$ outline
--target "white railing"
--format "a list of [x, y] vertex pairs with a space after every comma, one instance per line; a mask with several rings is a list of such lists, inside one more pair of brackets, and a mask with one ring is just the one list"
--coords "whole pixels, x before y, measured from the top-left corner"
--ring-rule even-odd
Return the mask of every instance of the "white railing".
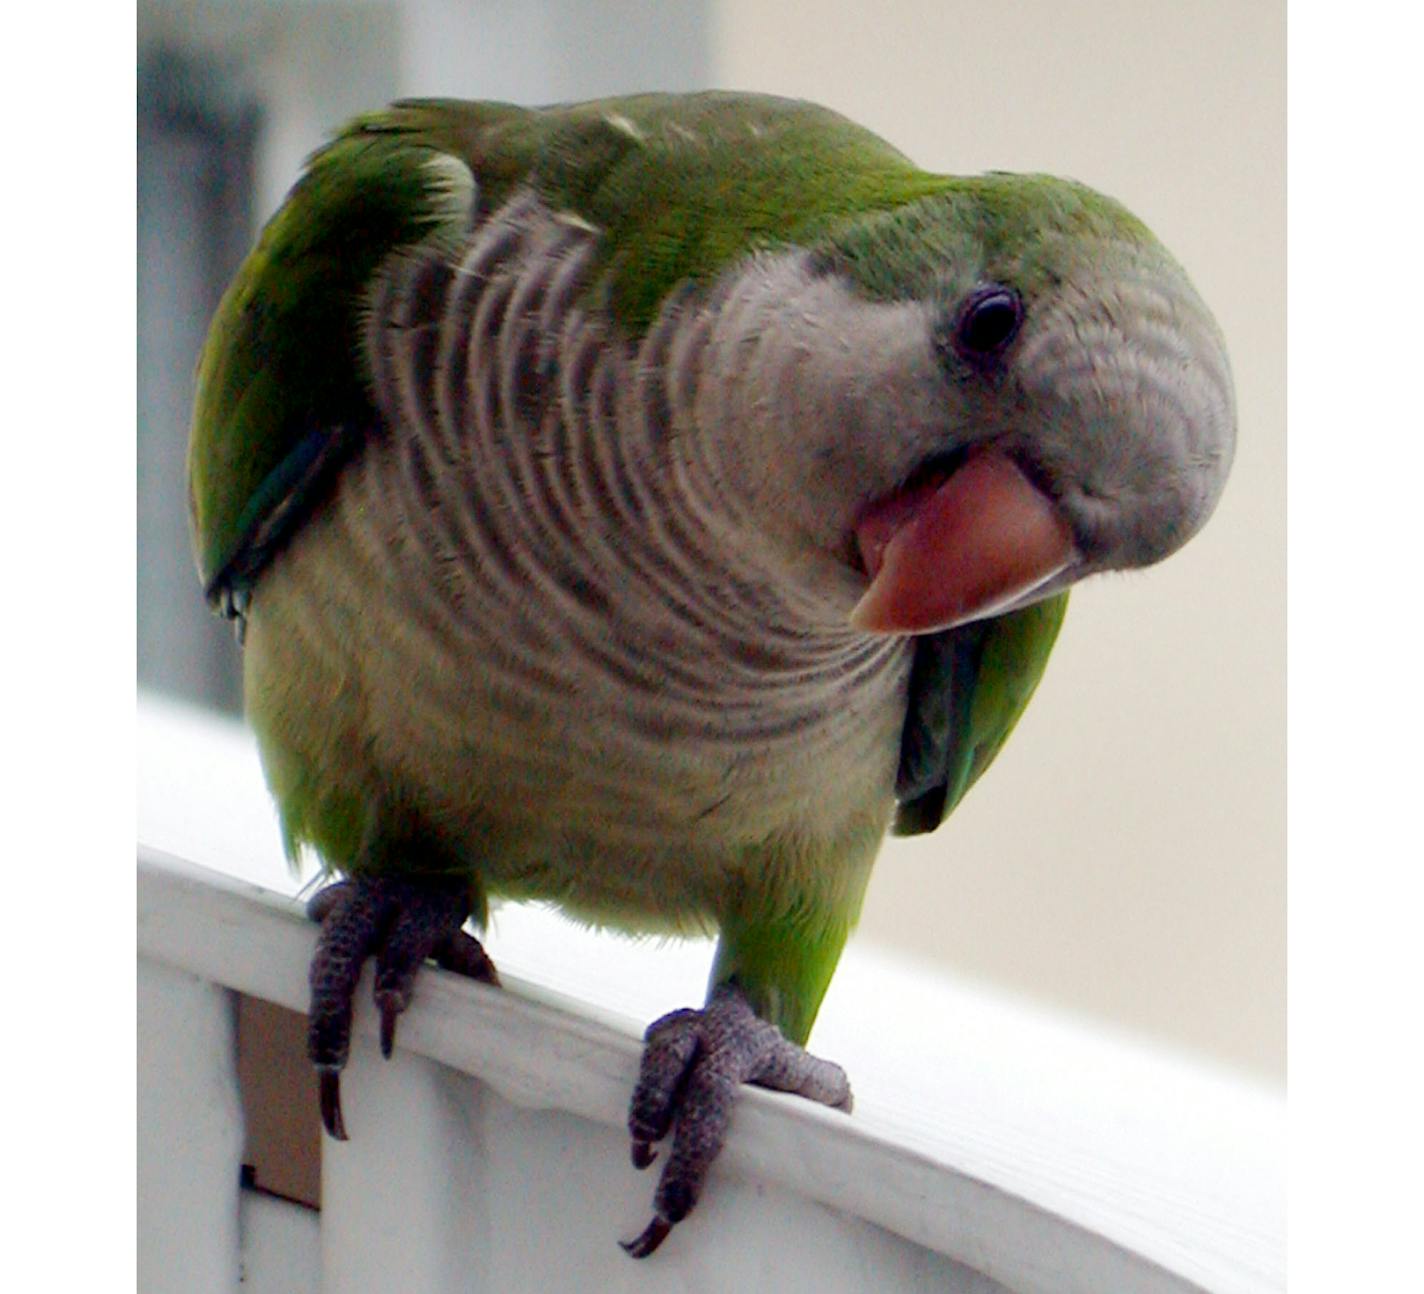
[[[331, 1291], [780, 1290], [1040, 1291], [1044, 1294], [1278, 1290], [1283, 1288], [1283, 1105], [1276, 1094], [1181, 1059], [910, 968], [853, 945], [834, 985], [812, 1044], [848, 1066], [858, 1093], [853, 1117], [756, 1089], [742, 1094], [729, 1142], [697, 1210], [650, 1260], [634, 1263], [614, 1244], [646, 1223], [654, 1180], [631, 1169], [623, 1123], [643, 1023], [655, 1012], [692, 1001], [706, 967], [706, 948], [646, 945], [586, 933], [537, 911], [500, 914], [489, 942], [506, 984], [496, 991], [427, 969], [388, 1063], [381, 1060], [365, 996], [342, 1094], [350, 1142], [321, 1142], [320, 1211], [240, 1187], [244, 1118], [237, 1074], [236, 994], [302, 1011], [314, 932], [291, 897], [250, 741], [236, 727], [148, 705], [140, 711], [139, 984], [139, 1253], [141, 1290]], [[242, 858], [274, 888], [204, 869]], [[306, 1081], [290, 1092], [314, 1138], [316, 1114]]]

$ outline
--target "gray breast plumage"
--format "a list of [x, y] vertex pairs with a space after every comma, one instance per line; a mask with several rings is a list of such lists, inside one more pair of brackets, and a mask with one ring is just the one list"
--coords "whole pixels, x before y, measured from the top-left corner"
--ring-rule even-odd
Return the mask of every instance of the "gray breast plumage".
[[[830, 837], [888, 813], [909, 655], [900, 641], [857, 634], [803, 582], [788, 580], [714, 475], [698, 471], [706, 447], [725, 433], [706, 379], [728, 290], [679, 294], [640, 341], [627, 341], [600, 310], [583, 307], [597, 234], [523, 195], [482, 223], [458, 259], [434, 252], [395, 260], [379, 278], [366, 319], [365, 346], [385, 427], [345, 469], [331, 500], [295, 539], [254, 597], [248, 648], [250, 705], [278, 706], [283, 688], [323, 689], [328, 701], [286, 737], [295, 758], [324, 761], [344, 746], [362, 785], [396, 786], [444, 831], [488, 855], [482, 869], [494, 888], [548, 890], [547, 868], [563, 871], [575, 853], [590, 903], [635, 901], [636, 876], [672, 867], [707, 876], [775, 836]], [[619, 880], [602, 880], [602, 857], [616, 859]]]

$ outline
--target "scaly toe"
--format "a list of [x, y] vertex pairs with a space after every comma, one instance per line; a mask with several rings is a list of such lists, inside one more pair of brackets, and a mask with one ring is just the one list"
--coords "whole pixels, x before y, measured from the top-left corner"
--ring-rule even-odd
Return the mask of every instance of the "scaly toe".
[[498, 983], [494, 968], [478, 941], [461, 929], [474, 897], [467, 883], [443, 878], [379, 878], [359, 877], [333, 884], [312, 897], [307, 913], [322, 924], [310, 970], [309, 1053], [320, 1074], [319, 1097], [322, 1124], [335, 1139], [347, 1139], [340, 1104], [340, 1072], [349, 1057], [354, 995], [365, 960], [376, 956], [375, 999], [379, 1013], [381, 1052], [389, 1059], [394, 1046], [397, 1018], [408, 1006], [419, 971], [428, 957], [484, 981]]
[[653, 1144], [672, 1133], [671, 1144], [655, 1194], [655, 1218], [635, 1240], [620, 1243], [631, 1256], [645, 1258], [694, 1207], [712, 1166], [725, 1143], [738, 1088], [748, 1082], [799, 1094], [824, 1104], [848, 1109], [851, 1090], [841, 1067], [810, 1055], [785, 1037], [775, 1025], [758, 1017], [741, 991], [726, 984], [715, 991], [704, 1009], [673, 1012], [650, 1025], [629, 1113], [632, 1164], [642, 1170], [654, 1161]]

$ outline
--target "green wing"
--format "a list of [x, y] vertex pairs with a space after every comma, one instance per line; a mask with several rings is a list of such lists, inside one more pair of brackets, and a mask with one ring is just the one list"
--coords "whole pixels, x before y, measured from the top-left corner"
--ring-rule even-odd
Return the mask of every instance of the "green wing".
[[188, 466], [191, 516], [200, 574], [209, 597], [243, 587], [334, 466], [371, 434], [378, 421], [359, 354], [359, 319], [366, 289], [382, 262], [396, 250], [435, 238], [455, 239], [467, 223], [472, 185], [467, 170], [439, 164], [439, 153], [415, 138], [369, 134], [358, 122], [311, 159], [308, 169], [264, 231], [220, 302], [199, 360]]
[[1066, 612], [1067, 592], [1019, 611], [923, 638], [916, 643], [896, 790], [899, 805], [893, 831], [898, 835], [922, 834], [936, 829], [993, 760], [1017, 722], [1039, 682]]
[[360, 349], [359, 321], [370, 282], [390, 255], [433, 240], [455, 252], [475, 221], [527, 184], [555, 209], [575, 216], [602, 232], [593, 291], [631, 335], [644, 331], [671, 290], [684, 280], [706, 282], [738, 258], [762, 246], [812, 242], [851, 216], [892, 207], [946, 187], [945, 179], [925, 174], [877, 137], [826, 109], [773, 97], [710, 93], [690, 96], [647, 95], [539, 110], [492, 103], [409, 101], [355, 120], [310, 160], [306, 172], [267, 227], [219, 306], [200, 360], [189, 460], [191, 512], [200, 573], [209, 596], [217, 600], [245, 588], [346, 456], [380, 427]]

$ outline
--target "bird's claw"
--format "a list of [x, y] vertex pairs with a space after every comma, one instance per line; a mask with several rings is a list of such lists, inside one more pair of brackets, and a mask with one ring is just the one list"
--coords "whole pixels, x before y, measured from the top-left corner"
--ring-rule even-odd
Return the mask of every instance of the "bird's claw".
[[645, 1258], [656, 1250], [671, 1231], [673, 1222], [656, 1215], [642, 1233], [632, 1240], [619, 1242], [621, 1247], [633, 1258]]
[[380, 1014], [380, 1047], [385, 1058], [392, 1054], [397, 1020], [409, 1003], [415, 980], [427, 956], [449, 970], [496, 985], [499, 978], [479, 942], [461, 928], [472, 907], [468, 886], [444, 879], [353, 878], [324, 888], [308, 903], [308, 914], [323, 926], [309, 972], [311, 995], [308, 1052], [319, 1073], [319, 1105], [323, 1126], [335, 1140], [347, 1139], [340, 1103], [340, 1074], [349, 1054], [354, 995], [364, 961], [376, 956], [375, 998]]
[[681, 1010], [659, 1019], [647, 1031], [639, 1078], [630, 1107], [631, 1160], [636, 1168], [646, 1169], [657, 1156], [652, 1145], [672, 1133], [672, 1144], [655, 1196], [655, 1216], [641, 1235], [621, 1245], [634, 1258], [647, 1257], [693, 1208], [711, 1165], [725, 1142], [736, 1089], [748, 1082], [802, 1095], [832, 1107], [849, 1110], [852, 1098], [848, 1081], [841, 1067], [813, 1056], [784, 1037], [776, 1026], [758, 1017], [743, 994], [733, 985], [719, 986], [703, 1010]]

